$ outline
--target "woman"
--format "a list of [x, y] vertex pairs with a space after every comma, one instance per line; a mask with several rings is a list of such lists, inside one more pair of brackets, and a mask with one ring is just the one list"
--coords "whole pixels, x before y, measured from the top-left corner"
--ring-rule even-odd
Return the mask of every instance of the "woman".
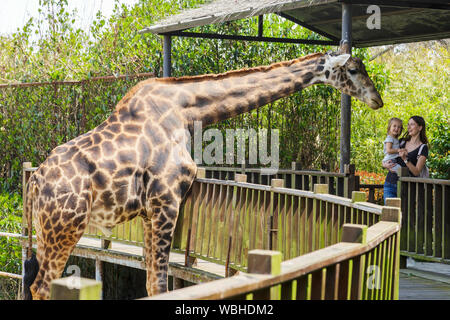
[[[399, 164], [404, 167], [408, 167], [410, 175], [418, 177], [425, 167], [426, 159], [428, 156], [428, 140], [426, 136], [426, 127], [425, 120], [419, 116], [413, 116], [408, 120], [407, 131], [404, 136], [400, 141], [400, 148], [406, 148], [398, 153], [400, 157]], [[398, 176], [396, 172], [390, 169], [397, 165], [395, 162], [391, 161], [382, 166], [389, 168], [389, 171], [386, 177], [384, 187], [384, 204], [387, 198], [393, 198], [397, 197], [397, 186]]]

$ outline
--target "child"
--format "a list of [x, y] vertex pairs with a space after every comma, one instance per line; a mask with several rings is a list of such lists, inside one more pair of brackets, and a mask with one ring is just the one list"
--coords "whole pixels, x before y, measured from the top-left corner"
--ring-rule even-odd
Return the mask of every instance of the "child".
[[382, 161], [384, 165], [384, 163], [390, 160], [397, 163], [393, 168], [397, 173], [401, 167], [398, 163], [397, 158], [399, 158], [400, 145], [398, 139], [403, 129], [402, 125], [402, 121], [395, 117], [390, 119], [388, 123], [387, 136], [384, 142], [384, 152], [385, 156]]

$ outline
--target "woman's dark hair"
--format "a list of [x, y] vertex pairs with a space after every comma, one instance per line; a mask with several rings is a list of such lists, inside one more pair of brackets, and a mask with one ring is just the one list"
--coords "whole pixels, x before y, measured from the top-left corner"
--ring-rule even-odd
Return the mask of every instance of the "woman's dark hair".
[[[412, 119], [417, 125], [422, 127], [422, 129], [420, 132], [419, 137], [422, 143], [427, 144], [428, 144], [428, 140], [426, 134], [426, 126], [424, 118], [420, 116], [413, 116], [408, 120], [411, 120]], [[404, 141], [409, 141], [411, 138], [408, 131], [406, 131], [403, 138]]]

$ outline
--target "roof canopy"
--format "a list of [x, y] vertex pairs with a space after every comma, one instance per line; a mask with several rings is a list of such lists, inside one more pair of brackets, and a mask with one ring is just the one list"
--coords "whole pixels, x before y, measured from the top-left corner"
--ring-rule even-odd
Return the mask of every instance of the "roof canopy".
[[[191, 36], [196, 36], [196, 33], [187, 33], [182, 31], [195, 27], [237, 20], [272, 13], [277, 14], [317, 33], [330, 40], [322, 43], [337, 44], [341, 36], [342, 10], [342, 0], [286, 0], [282, 1], [266, 0], [216, 0], [195, 9], [186, 10], [142, 30], [141, 33], [169, 34]], [[352, 4], [352, 46], [363, 47], [439, 39], [450, 37], [450, 3], [446, 1], [413, 1], [399, 0], [395, 1], [379, 0], [356, 0], [344, 2]], [[380, 29], [369, 29], [367, 25], [368, 19], [375, 11], [366, 11], [370, 5], [376, 5], [380, 10]], [[208, 37], [223, 38], [228, 38], [223, 35], [210, 36]], [[241, 37], [240, 40], [252, 40], [251, 37]]]

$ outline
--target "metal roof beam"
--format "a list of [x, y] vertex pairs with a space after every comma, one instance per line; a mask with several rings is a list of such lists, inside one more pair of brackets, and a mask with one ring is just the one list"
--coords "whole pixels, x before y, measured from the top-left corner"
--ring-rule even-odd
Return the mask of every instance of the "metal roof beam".
[[271, 42], [284, 43], [300, 44], [319, 45], [328, 45], [335, 46], [339, 45], [339, 41], [331, 40], [317, 40], [303, 39], [281, 38], [271, 37], [249, 36], [232, 35], [216, 34], [209, 33], [187, 32], [179, 32], [175, 31], [167, 33], [163, 34], [164, 35], [176, 36], [197, 38], [216, 39], [224, 40], [247, 41]]
[[318, 34], [328, 38], [335, 41], [339, 41], [339, 38], [336, 37], [330, 34], [316, 28], [311, 25], [308, 24], [293, 17], [282, 12], [276, 14], [278, 15], [297, 24], [314, 32]]
[[258, 36], [261, 37], [263, 36], [263, 23], [264, 17], [263, 15], [259, 15], [258, 18]]

